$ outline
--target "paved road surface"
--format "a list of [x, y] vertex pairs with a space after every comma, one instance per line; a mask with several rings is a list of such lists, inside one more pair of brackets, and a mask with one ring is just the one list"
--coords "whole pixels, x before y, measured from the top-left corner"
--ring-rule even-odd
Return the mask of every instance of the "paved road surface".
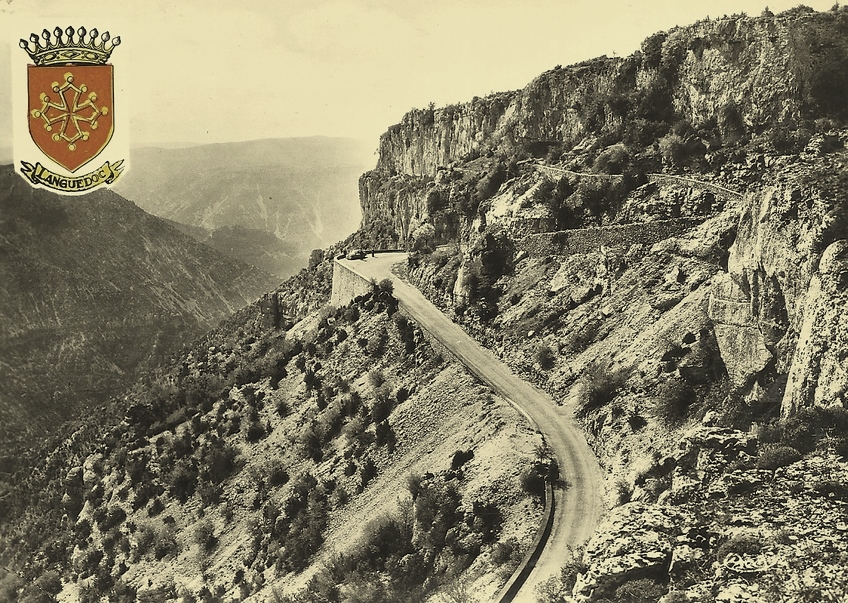
[[519, 378], [489, 350], [485, 349], [448, 318], [416, 289], [391, 273], [391, 266], [406, 259], [406, 254], [392, 253], [369, 257], [364, 260], [341, 260], [340, 263], [368, 279], [392, 278], [395, 296], [414, 319], [459, 358], [471, 371], [485, 382], [499, 395], [508, 400], [530, 419], [543, 434], [559, 463], [561, 474], [571, 485], [566, 492], [559, 490], [555, 493], [555, 515], [551, 536], [533, 571], [515, 599], [520, 602], [535, 601], [534, 592], [537, 584], [558, 572], [568, 554], [569, 548], [584, 542], [592, 535], [603, 512], [602, 477], [597, 461], [572, 416], [572, 412], [556, 405], [550, 396]]

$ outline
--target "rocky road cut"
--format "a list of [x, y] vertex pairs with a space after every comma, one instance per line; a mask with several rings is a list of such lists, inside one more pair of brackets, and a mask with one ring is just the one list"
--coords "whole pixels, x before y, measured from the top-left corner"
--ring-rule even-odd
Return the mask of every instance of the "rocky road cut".
[[425, 329], [448, 349], [474, 374], [526, 416], [543, 435], [558, 461], [561, 475], [568, 483], [567, 490], [556, 490], [552, 531], [534, 568], [516, 596], [515, 601], [535, 601], [536, 586], [558, 572], [574, 547], [587, 541], [595, 530], [604, 511], [601, 471], [595, 456], [573, 418], [573, 408], [558, 406], [549, 395], [519, 378], [491, 352], [480, 345], [424, 297], [422, 293], [392, 273], [392, 266], [406, 259], [406, 253], [386, 253], [360, 260], [338, 260], [339, 264], [368, 280], [380, 281], [387, 278], [393, 282], [395, 296], [407, 312]]

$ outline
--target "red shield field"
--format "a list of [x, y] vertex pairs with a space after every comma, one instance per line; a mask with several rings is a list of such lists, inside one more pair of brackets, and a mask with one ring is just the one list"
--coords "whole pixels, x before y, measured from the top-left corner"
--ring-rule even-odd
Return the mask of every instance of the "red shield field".
[[43, 153], [59, 165], [72, 172], [96, 157], [107, 145], [113, 134], [113, 73], [111, 65], [81, 66], [72, 65], [41, 67], [30, 65], [28, 71], [29, 112], [28, 116], [30, 133], [33, 140]]

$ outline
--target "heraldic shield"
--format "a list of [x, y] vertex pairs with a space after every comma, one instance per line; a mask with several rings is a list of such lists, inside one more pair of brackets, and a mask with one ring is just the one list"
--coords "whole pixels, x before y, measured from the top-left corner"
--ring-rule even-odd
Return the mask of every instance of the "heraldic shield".
[[99, 65], [64, 64], [51, 66], [28, 65], [29, 130], [32, 139], [42, 152], [56, 163], [72, 173], [95, 157], [109, 144], [114, 128], [113, 66], [109, 64]]

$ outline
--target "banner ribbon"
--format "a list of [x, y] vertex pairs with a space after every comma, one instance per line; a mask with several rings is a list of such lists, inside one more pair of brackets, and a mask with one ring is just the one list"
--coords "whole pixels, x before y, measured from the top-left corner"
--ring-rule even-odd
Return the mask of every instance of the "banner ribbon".
[[25, 161], [21, 161], [23, 174], [35, 185], [41, 185], [60, 192], [75, 193], [86, 191], [103, 184], [111, 184], [117, 180], [123, 171], [123, 159], [113, 164], [107, 161], [99, 168], [83, 176], [66, 176], [52, 172], [38, 162], [34, 165]]

